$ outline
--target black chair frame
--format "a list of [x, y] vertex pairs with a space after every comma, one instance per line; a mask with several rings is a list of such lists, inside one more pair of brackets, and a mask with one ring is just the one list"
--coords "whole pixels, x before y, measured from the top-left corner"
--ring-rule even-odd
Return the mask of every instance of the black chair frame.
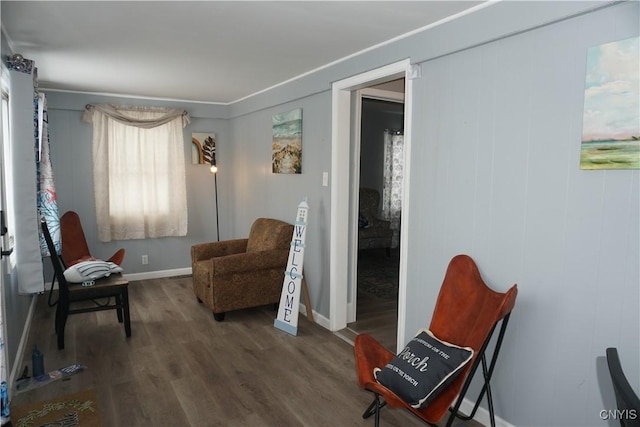
[[640, 427], [640, 399], [631, 386], [623, 371], [618, 352], [616, 348], [606, 348], [606, 357], [608, 366], [614, 389], [620, 424], [623, 427]]
[[[507, 313], [499, 322], [500, 328], [497, 339], [491, 358], [489, 365], [487, 365], [487, 356], [486, 351], [497, 326], [498, 322], [494, 325], [483, 344], [478, 356], [472, 365], [462, 387], [459, 395], [454, 406], [448, 409], [451, 413], [447, 420], [446, 427], [451, 427], [456, 417], [465, 421], [472, 420], [476, 413], [483, 398], [486, 394], [491, 426], [495, 427], [495, 415], [491, 391], [490, 382], [491, 377], [492, 377], [511, 313]], [[478, 368], [479, 364], [482, 364], [482, 376], [484, 383], [473, 408], [472, 412], [468, 415], [462, 414], [459, 409]], [[380, 410], [386, 405], [385, 401], [380, 399], [381, 396], [374, 392], [374, 400], [361, 416], [366, 419], [375, 414], [374, 426], [379, 427]]]
[[[64, 349], [64, 333], [68, 315], [107, 310], [116, 310], [118, 323], [124, 323], [126, 337], [131, 337], [130, 314], [128, 292], [128, 282], [122, 278], [120, 273], [96, 280], [94, 285], [85, 287], [79, 284], [69, 284], [64, 277], [63, 261], [57, 253], [45, 220], [41, 220], [41, 225], [43, 234], [49, 250], [55, 276], [58, 280], [59, 288], [58, 302], [56, 306], [55, 325], [58, 349]], [[71, 304], [79, 301], [92, 301], [96, 305], [82, 308], [71, 308]], [[109, 298], [105, 304], [98, 304], [95, 300], [101, 298]], [[111, 296], [115, 302], [111, 303]]]

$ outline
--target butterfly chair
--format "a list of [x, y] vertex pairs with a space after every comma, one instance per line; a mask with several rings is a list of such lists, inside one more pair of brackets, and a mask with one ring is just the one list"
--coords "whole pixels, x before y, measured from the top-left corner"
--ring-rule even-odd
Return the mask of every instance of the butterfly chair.
[[[518, 288], [514, 284], [506, 293], [498, 293], [489, 288], [482, 279], [474, 261], [468, 255], [457, 255], [450, 262], [437, 300], [429, 330], [442, 341], [473, 349], [473, 354], [469, 362], [459, 371], [459, 375], [424, 407], [420, 409], [415, 408], [377, 381], [374, 375], [374, 368], [384, 368], [396, 355], [383, 347], [369, 335], [361, 334], [356, 337], [354, 347], [358, 381], [361, 388], [374, 394], [374, 400], [364, 413], [363, 419], [375, 414], [375, 427], [379, 426], [380, 409], [386, 405], [396, 408], [406, 408], [423, 420], [430, 424], [435, 424], [441, 421], [449, 408], [452, 411], [446, 425], [450, 426], [456, 417], [466, 420], [472, 420], [484, 395], [486, 394], [491, 421], [491, 426], [496, 426], [491, 393], [490, 382], [511, 312], [514, 306]], [[471, 414], [467, 417], [457, 412], [479, 364], [481, 364], [484, 383]], [[499, 323], [501, 324], [492, 355], [486, 354], [489, 341]], [[450, 407], [459, 394], [452, 409]]]
[[[83, 230], [80, 219], [77, 213], [73, 211], [67, 211], [60, 219], [60, 228], [62, 247], [61, 255], [65, 265], [68, 267], [82, 261], [95, 259], [91, 254]], [[112, 262], [118, 265], [122, 264], [125, 253], [125, 249], [120, 249], [110, 258], [106, 261]]]
[[[80, 284], [69, 283], [64, 276], [64, 269], [60, 258], [57, 253], [46, 222], [41, 220], [42, 231], [48, 248], [52, 256], [50, 256], [59, 285], [59, 299], [56, 307], [55, 326], [58, 349], [64, 349], [64, 335], [66, 322], [69, 315], [97, 311], [116, 309], [119, 323], [124, 323], [125, 333], [127, 337], [131, 336], [130, 316], [128, 294], [128, 281], [124, 279], [120, 273], [115, 274], [96, 280], [92, 286], [84, 286]], [[84, 304], [77, 308], [71, 308], [71, 304], [84, 301], [92, 304]], [[105, 304], [99, 304], [94, 301], [99, 298], [110, 298]], [[111, 304], [111, 296], [115, 302]]]
[[619, 358], [617, 348], [606, 348], [606, 356], [610, 374], [612, 379], [616, 400], [620, 423], [622, 427], [640, 427], [640, 399], [629, 383], [624, 373]]

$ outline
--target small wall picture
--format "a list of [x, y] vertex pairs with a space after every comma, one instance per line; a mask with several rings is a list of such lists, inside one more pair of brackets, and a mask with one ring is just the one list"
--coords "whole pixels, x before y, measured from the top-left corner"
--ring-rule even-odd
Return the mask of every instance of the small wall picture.
[[301, 174], [302, 140], [302, 109], [296, 109], [291, 111], [283, 113], [275, 114], [272, 119], [272, 131], [273, 135], [272, 150], [272, 173], [295, 174]]
[[580, 165], [580, 169], [640, 169], [640, 109], [639, 105], [640, 93], [639, 87], [640, 51], [639, 36], [588, 48], [587, 63]]
[[192, 133], [192, 164], [212, 164], [212, 160], [215, 159], [216, 147], [216, 137], [215, 133]]

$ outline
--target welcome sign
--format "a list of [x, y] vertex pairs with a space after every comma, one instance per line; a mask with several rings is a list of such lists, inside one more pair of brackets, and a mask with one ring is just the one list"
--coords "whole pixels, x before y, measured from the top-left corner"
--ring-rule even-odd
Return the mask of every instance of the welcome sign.
[[302, 271], [306, 236], [308, 207], [306, 195], [298, 206], [287, 266], [284, 279], [277, 318], [274, 323], [275, 327], [295, 336], [297, 332], [300, 293], [302, 282]]

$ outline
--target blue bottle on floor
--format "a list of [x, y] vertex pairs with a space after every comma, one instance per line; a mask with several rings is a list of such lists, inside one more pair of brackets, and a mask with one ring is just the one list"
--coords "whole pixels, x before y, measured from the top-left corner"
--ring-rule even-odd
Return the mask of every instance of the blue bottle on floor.
[[33, 378], [36, 378], [44, 374], [44, 361], [42, 352], [38, 349], [35, 345], [32, 355], [32, 364]]

